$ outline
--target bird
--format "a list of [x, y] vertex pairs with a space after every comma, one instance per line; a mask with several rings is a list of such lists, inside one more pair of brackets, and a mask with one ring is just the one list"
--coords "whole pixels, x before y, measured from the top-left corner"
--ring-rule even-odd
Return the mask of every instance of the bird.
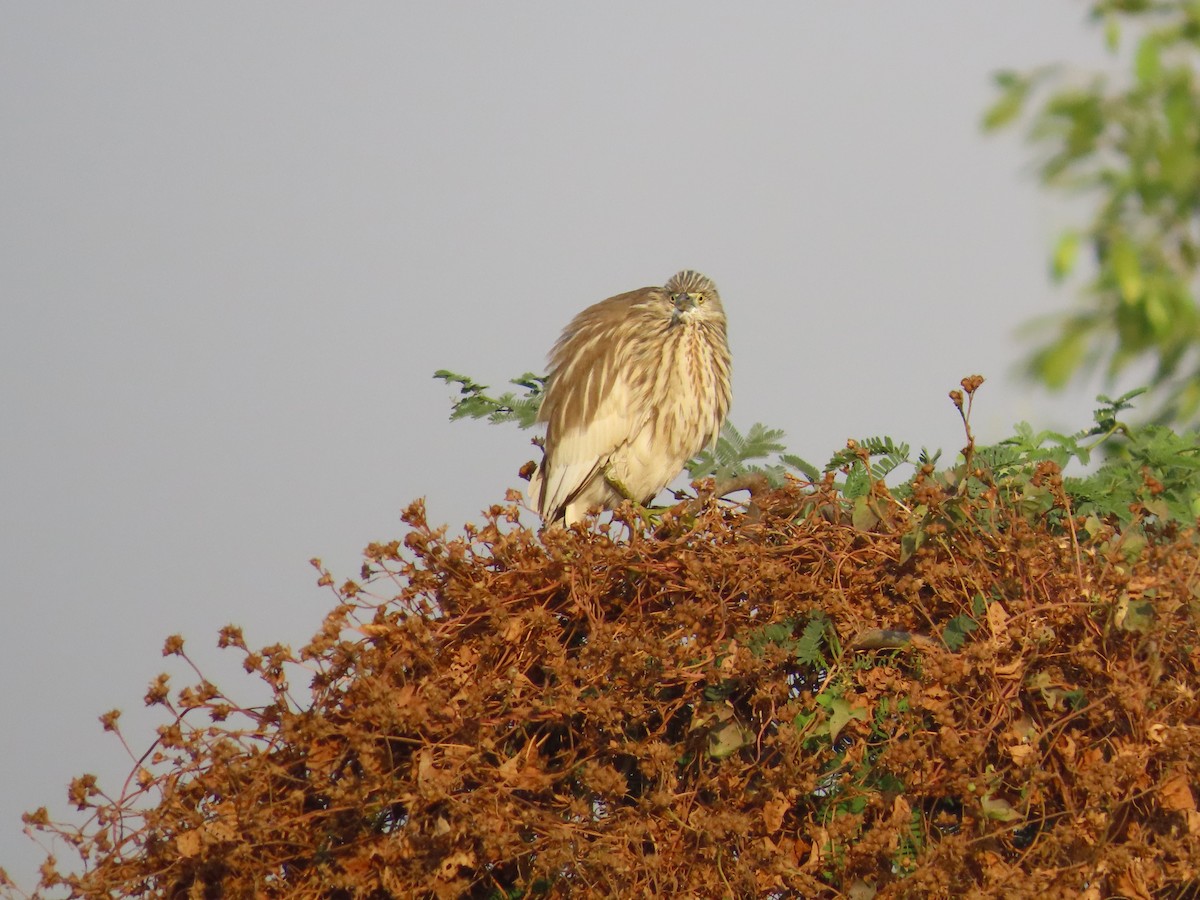
[[680, 473], [690, 458], [715, 442], [731, 405], [731, 355], [728, 347], [726, 315], [714, 281], [694, 270], [682, 270], [660, 287], [645, 287], [617, 295], [588, 307], [573, 318], [551, 350], [538, 421], [546, 425], [542, 460], [530, 478], [529, 497], [547, 525], [571, 525], [581, 520], [590, 508], [614, 509], [626, 498], [644, 507]]

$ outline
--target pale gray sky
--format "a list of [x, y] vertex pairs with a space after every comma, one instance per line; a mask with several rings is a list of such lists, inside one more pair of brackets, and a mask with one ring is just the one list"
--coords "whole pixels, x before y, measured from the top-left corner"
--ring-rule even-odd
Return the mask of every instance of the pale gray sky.
[[305, 642], [332, 603], [306, 562], [319, 555], [341, 576], [354, 576], [365, 543], [400, 537], [399, 509], [425, 495], [432, 519], [457, 526], [500, 498], [532, 451], [518, 430], [447, 422], [449, 392], [430, 373], [451, 367], [494, 385], [542, 364], [556, 333], [582, 306], [693, 266], [716, 279], [728, 310], [735, 367], [733, 422], [784, 427], [792, 450], [819, 464], [848, 438], [882, 434], [955, 452], [963, 438], [946, 394], [966, 373], [986, 374], [976, 419], [983, 440], [1001, 438], [1016, 419], [1072, 428], [1089, 420], [1090, 391], [1052, 400], [1014, 379], [1019, 324], [1072, 300], [1046, 283], [1045, 251], [1065, 212], [1036, 191], [1019, 141], [979, 135], [993, 70], [1063, 60], [1091, 67], [1103, 57], [1081, 1], [987, 0], [878, 4], [795, 2], [751, 6], [695, 1], [606, 4], [10, 3], [0, 4], [0, 569], [5, 573], [0, 637], [0, 863], [29, 887], [39, 856], [21, 833], [20, 812], [43, 804], [65, 816], [67, 780], [86, 770], [116, 793], [131, 764], [96, 717], [117, 706], [134, 749], [146, 748], [160, 719], [141, 710], [145, 685], [162, 668], [161, 639], [180, 631], [209, 675], [234, 696], [254, 697], [236, 658], [214, 649], [218, 627], [236, 621], [253, 645]]

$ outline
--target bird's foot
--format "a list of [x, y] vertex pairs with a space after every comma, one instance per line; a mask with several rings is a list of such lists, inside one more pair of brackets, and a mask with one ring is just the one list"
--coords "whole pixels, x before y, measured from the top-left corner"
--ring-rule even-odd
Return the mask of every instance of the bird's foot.
[[[645, 531], [652, 531], [656, 529], [661, 521], [662, 510], [658, 508], [652, 508], [645, 505], [627, 489], [623, 483], [607, 469], [605, 469], [604, 476], [606, 483], [628, 503], [636, 519], [640, 520]], [[626, 526], [631, 526], [633, 521], [626, 521]]]
[[661, 508], [653, 508], [631, 501], [624, 501], [614, 509], [614, 520], [624, 525], [629, 531], [631, 537], [636, 534], [643, 534], [650, 535], [655, 533], [661, 524], [662, 514], [665, 510]]

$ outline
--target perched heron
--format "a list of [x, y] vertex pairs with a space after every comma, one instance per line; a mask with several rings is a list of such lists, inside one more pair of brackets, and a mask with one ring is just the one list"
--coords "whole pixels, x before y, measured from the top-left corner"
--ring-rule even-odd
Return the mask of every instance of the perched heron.
[[547, 423], [543, 460], [531, 479], [530, 495], [547, 524], [570, 524], [581, 519], [590, 507], [613, 508], [626, 498], [644, 506], [680, 473], [689, 459], [715, 441], [731, 404], [731, 359], [727, 344], [726, 317], [714, 282], [698, 272], [687, 270], [675, 274], [663, 287], [646, 287], [612, 297], [587, 308], [573, 319], [550, 352], [549, 372], [538, 420]]

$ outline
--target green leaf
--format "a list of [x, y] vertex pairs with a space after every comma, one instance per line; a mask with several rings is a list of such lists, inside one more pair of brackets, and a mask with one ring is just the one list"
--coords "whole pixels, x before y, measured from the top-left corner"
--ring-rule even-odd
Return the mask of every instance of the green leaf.
[[818, 468], [805, 460], [793, 454], [781, 454], [780, 459], [785, 465], [798, 471], [804, 475], [809, 482], [816, 483], [821, 480], [821, 473]]
[[859, 496], [854, 501], [852, 515], [852, 524], [855, 529], [861, 531], [869, 531], [881, 520], [869, 496]]
[[1117, 605], [1115, 620], [1116, 625], [1123, 630], [1133, 632], [1147, 632], [1153, 624], [1154, 616], [1154, 607], [1151, 601], [1143, 599], [1133, 600], [1126, 595], [1121, 598]]
[[989, 131], [999, 129], [1013, 120], [1019, 115], [1023, 104], [1023, 97], [1014, 92], [1008, 92], [1000, 97], [986, 112], [983, 118], [982, 127]]
[[[1038, 347], [1029, 360], [1029, 374], [1055, 388], [1086, 372], [1105, 371], [1112, 378], [1131, 365], [1147, 362], [1155, 366], [1152, 385], [1158, 395], [1159, 419], [1195, 420], [1200, 411], [1200, 368], [1181, 374], [1181, 359], [1197, 347], [1195, 285], [1200, 282], [1200, 242], [1194, 226], [1200, 215], [1200, 6], [1193, 0], [1098, 0], [1090, 5], [1092, 19], [1102, 23], [1107, 48], [1115, 54], [1127, 23], [1135, 28], [1127, 73], [1114, 73], [1111, 66], [1080, 74], [1076, 68], [1048, 66], [996, 76], [997, 92], [984, 120], [1002, 125], [1023, 108], [1031, 120], [1030, 140], [1043, 185], [1075, 203], [1068, 211], [1080, 219], [1057, 243], [1050, 257], [1050, 277], [1059, 282], [1078, 270], [1078, 246], [1086, 242], [1095, 250], [1099, 277], [1082, 287], [1084, 309], [1066, 317], [1062, 327], [1071, 337]], [[1047, 91], [1037, 108], [1030, 108], [1031, 84]]]
[[458, 385], [460, 397], [452, 403], [451, 421], [466, 418], [486, 418], [494, 424], [514, 422], [522, 428], [528, 428], [534, 426], [541, 401], [545, 378], [531, 373], [526, 373], [510, 382], [524, 388], [524, 394], [519, 396], [511, 392], [506, 392], [497, 398], [487, 395], [488, 386], [477, 383], [469, 377], [442, 369], [434, 372], [434, 377], [452, 385]]
[[1104, 38], [1106, 47], [1110, 52], [1115, 53], [1119, 47], [1120, 35], [1120, 27], [1116, 17], [1110, 13], [1105, 16], [1104, 27]]
[[814, 721], [818, 714], [817, 709], [810, 712], [803, 712], [797, 713], [793, 720], [793, 726], [797, 732], [803, 734]]
[[1034, 674], [1026, 679], [1026, 687], [1039, 692], [1049, 710], [1054, 711], [1067, 707], [1077, 710], [1086, 705], [1086, 695], [1081, 689], [1068, 689], [1056, 683], [1049, 673], [1042, 671]]
[[822, 651], [826, 643], [826, 639], [830, 632], [830, 621], [823, 613], [815, 613], [805, 627], [794, 649], [794, 657], [802, 663], [813, 666], [826, 665], [826, 660]]
[[901, 537], [900, 557], [898, 562], [902, 565], [911, 558], [923, 544], [927, 536], [925, 527], [928, 510], [926, 506], [920, 504], [912, 512], [911, 522], [907, 530]]
[[994, 74], [994, 80], [1001, 93], [993, 105], [985, 112], [982, 122], [983, 129], [989, 131], [998, 129], [1016, 119], [1020, 113], [1030, 88], [1030, 80], [1012, 71], [1004, 71]]
[[990, 794], [980, 798], [980, 803], [983, 814], [987, 818], [999, 821], [1010, 822], [1021, 818], [1020, 814], [1006, 800], [992, 798]]
[[957, 651], [962, 647], [970, 633], [978, 629], [979, 624], [970, 617], [965, 615], [958, 615], [947, 624], [942, 633], [942, 639], [947, 648], [953, 651]]
[[1122, 536], [1120, 548], [1127, 561], [1132, 562], [1141, 556], [1148, 542], [1144, 534], [1133, 531], [1127, 531]]
[[781, 484], [784, 478], [782, 465], [774, 465], [764, 468], [751, 462], [755, 460], [765, 460], [785, 449], [782, 439], [785, 433], [781, 430], [768, 428], [760, 423], [755, 423], [744, 436], [730, 422], [726, 422], [714, 447], [703, 451], [690, 461], [687, 467], [690, 477], [694, 479], [712, 476], [718, 479], [726, 479], [750, 471], [762, 472], [772, 484]]
[[1087, 333], [1082, 330], [1067, 330], [1055, 342], [1039, 351], [1030, 361], [1030, 370], [1052, 388], [1061, 388], [1066, 384], [1082, 363], [1087, 344]]
[[1113, 242], [1108, 264], [1115, 278], [1122, 298], [1127, 303], [1133, 304], [1141, 297], [1143, 286], [1142, 271], [1136, 248], [1129, 240], [1121, 238]]
[[1061, 236], [1056, 244], [1052, 258], [1051, 271], [1055, 281], [1061, 281], [1073, 271], [1077, 262], [1080, 244], [1080, 234], [1075, 231], [1068, 231]]
[[833, 698], [828, 702], [829, 718], [828, 726], [831, 740], [835, 740], [844, 726], [853, 720], [867, 720], [867, 714], [865, 710], [852, 706], [844, 697]]
[[1161, 53], [1162, 47], [1159, 37], [1155, 34], [1149, 34], [1141, 40], [1135, 55], [1134, 68], [1135, 74], [1139, 82], [1144, 86], [1149, 86], [1159, 81], [1162, 74]]
[[754, 734], [743, 728], [735, 719], [731, 719], [721, 726], [710, 732], [707, 737], [707, 752], [711, 758], [718, 760], [727, 758], [754, 741]]
[[1171, 133], [1173, 137], [1185, 139], [1192, 123], [1196, 118], [1196, 98], [1191, 89], [1191, 84], [1185, 83], [1173, 83], [1167, 90], [1163, 103], [1164, 113]]
[[1155, 336], [1160, 338], [1169, 334], [1173, 330], [1174, 318], [1171, 311], [1169, 298], [1162, 286], [1158, 284], [1152, 284], [1147, 287], [1143, 299], [1143, 304], [1145, 320], [1150, 330]]

